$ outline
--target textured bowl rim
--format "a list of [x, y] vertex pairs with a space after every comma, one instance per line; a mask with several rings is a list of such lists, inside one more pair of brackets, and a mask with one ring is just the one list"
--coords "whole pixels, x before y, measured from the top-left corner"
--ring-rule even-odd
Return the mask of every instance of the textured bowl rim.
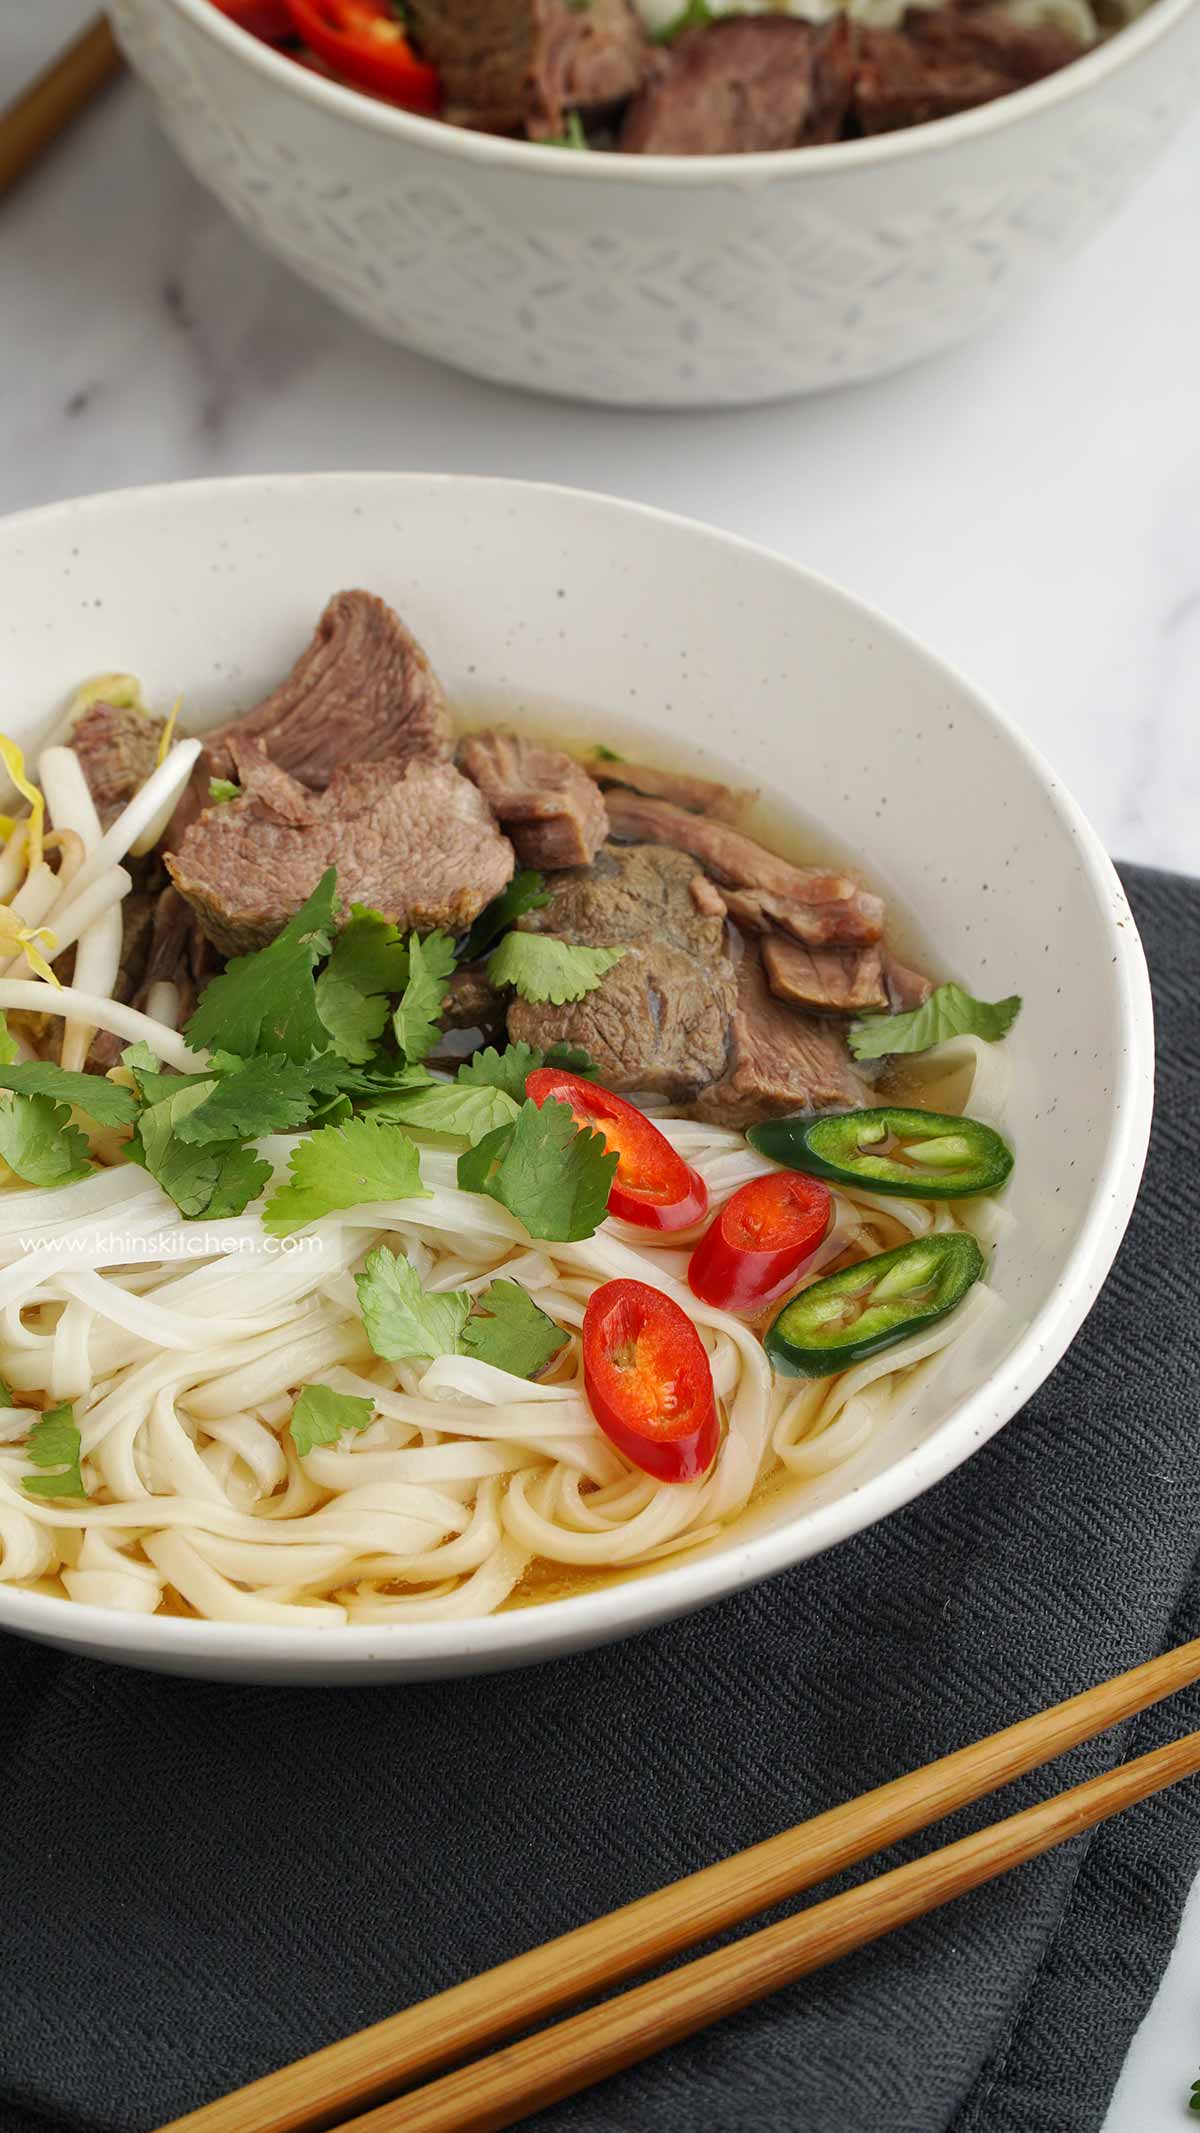
[[382, 134], [438, 150], [454, 159], [534, 173], [550, 169], [549, 157], [557, 157], [556, 172], [570, 183], [699, 185], [717, 182], [746, 189], [786, 176], [800, 180], [839, 170], [859, 170], [910, 156], [940, 151], [1007, 128], [1087, 92], [1167, 35], [1200, 0], [1152, 0], [1139, 17], [1073, 62], [1043, 80], [956, 115], [873, 138], [823, 144], [817, 150], [789, 149], [736, 155], [676, 156], [571, 155], [539, 143], [471, 131], [389, 105], [296, 64], [233, 22], [210, 0], [165, 0], [168, 5], [235, 57], [319, 108]]
[[132, 487], [34, 508], [0, 520], [0, 571], [3, 543], [90, 521], [222, 495], [232, 507], [281, 488], [310, 500], [333, 488], [367, 491], [455, 487], [469, 516], [471, 490], [509, 493], [516, 509], [586, 509], [609, 517], [615, 534], [630, 516], [652, 521], [667, 540], [681, 533], [720, 552], [748, 554], [832, 595], [848, 616], [932, 662], [955, 692], [1016, 751], [1045, 792], [1094, 894], [1119, 987], [1109, 1146], [1078, 1236], [1050, 1297], [990, 1375], [951, 1412], [932, 1437], [873, 1478], [776, 1530], [746, 1538], [718, 1556], [704, 1556], [623, 1583], [517, 1610], [461, 1620], [306, 1629], [127, 1614], [0, 1585], [0, 1627], [105, 1657], [183, 1671], [319, 1675], [335, 1683], [343, 1663], [352, 1678], [465, 1672], [521, 1665], [604, 1643], [705, 1606], [823, 1551], [902, 1507], [959, 1466], [1017, 1413], [1057, 1364], [1095, 1301], [1128, 1225], [1145, 1161], [1153, 1102], [1153, 1009], [1144, 951], [1118, 876], [1097, 834], [1052, 768], [1010, 719], [911, 633], [828, 578], [753, 542], [674, 513], [562, 485], [448, 474], [332, 472], [306, 475], [254, 475]]

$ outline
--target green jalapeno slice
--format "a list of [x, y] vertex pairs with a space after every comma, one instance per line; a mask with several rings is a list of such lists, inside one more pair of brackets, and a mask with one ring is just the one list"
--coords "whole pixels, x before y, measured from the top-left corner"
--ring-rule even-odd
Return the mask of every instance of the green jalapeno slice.
[[775, 1119], [750, 1128], [747, 1138], [758, 1151], [788, 1167], [833, 1182], [919, 1199], [946, 1199], [994, 1193], [1005, 1182], [1013, 1166], [1013, 1152], [997, 1131], [972, 1118], [899, 1107], [882, 1108]]
[[812, 1378], [833, 1374], [862, 1361], [952, 1312], [984, 1271], [984, 1257], [973, 1235], [947, 1230], [914, 1241], [846, 1268], [801, 1290], [781, 1310], [765, 1335], [765, 1349], [775, 1368], [784, 1374]]

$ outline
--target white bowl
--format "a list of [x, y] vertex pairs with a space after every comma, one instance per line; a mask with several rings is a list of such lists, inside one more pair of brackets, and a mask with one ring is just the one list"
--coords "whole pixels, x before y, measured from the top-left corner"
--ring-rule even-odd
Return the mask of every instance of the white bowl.
[[461, 131], [390, 107], [316, 76], [234, 28], [208, 0], [114, 0], [112, 13], [128, 57], [154, 93], [166, 130], [190, 166], [256, 237], [347, 311], [390, 338], [485, 378], [598, 402], [676, 407], [764, 400], [883, 373], [961, 339], [1038, 285], [1116, 210], [1196, 99], [1200, 65], [1200, 0], [1156, 0], [1137, 23], [1047, 81], [951, 119], [872, 140], [745, 157], [669, 158], [579, 154]]
[[544, 709], [568, 696], [580, 732], [617, 742], [647, 724], [732, 777], [762, 785], [817, 828], [815, 850], [852, 850], [948, 968], [992, 998], [1019, 989], [1026, 1005], [1006, 1048], [1015, 1069], [1009, 1120], [1019, 1159], [1006, 1200], [1018, 1222], [990, 1277], [1001, 1300], [981, 1334], [957, 1343], [902, 1437], [883, 1433], [851, 1464], [758, 1510], [702, 1555], [602, 1590], [480, 1620], [311, 1632], [112, 1613], [0, 1585], [0, 1626], [112, 1660], [226, 1678], [355, 1682], [502, 1668], [593, 1645], [695, 1608], [832, 1545], [905, 1503], [966, 1458], [1026, 1401], [1066, 1348], [1102, 1283], [1131, 1211], [1147, 1143], [1152, 1093], [1152, 1016], [1144, 958], [1121, 887], [1093, 831], [1030, 745], [961, 679], [878, 614], [788, 562], [690, 522], [579, 492], [514, 483], [427, 476], [334, 475], [167, 486], [57, 505], [0, 523], [0, 649], [7, 723], [32, 741], [83, 676], [119, 668], [140, 673], [154, 702], [185, 694], [185, 723], [202, 724], [254, 699], [286, 669], [331, 590], [360, 583], [392, 600], [424, 643], [459, 705]]

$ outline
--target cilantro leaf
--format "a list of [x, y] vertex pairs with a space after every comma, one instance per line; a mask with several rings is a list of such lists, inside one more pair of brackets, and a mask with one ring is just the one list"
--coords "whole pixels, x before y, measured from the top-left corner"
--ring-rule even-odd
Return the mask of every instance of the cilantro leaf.
[[7, 1017], [3, 1010], [0, 1010], [0, 1065], [9, 1065], [17, 1061], [20, 1056], [19, 1046], [8, 1028]]
[[0, 1378], [0, 1409], [13, 1409], [16, 1404], [12, 1390], [5, 1379]]
[[[174, 1122], [174, 1134], [183, 1143], [201, 1145], [230, 1140], [252, 1140], [267, 1134], [293, 1132], [305, 1123], [312, 1109], [315, 1083], [320, 1084], [320, 1061], [293, 1063], [280, 1054], [268, 1054], [236, 1065], [236, 1070], [192, 1086], [204, 1091], [198, 1102], [180, 1107]], [[336, 1074], [323, 1077], [336, 1086]]]
[[909, 1012], [856, 1019], [849, 1025], [848, 1045], [855, 1060], [869, 1060], [892, 1054], [918, 1054], [958, 1034], [973, 1035], [994, 1043], [1008, 1032], [1022, 1004], [1020, 996], [1011, 996], [992, 1004], [975, 998], [953, 982], [939, 986], [922, 1006]]
[[188, 1086], [145, 1109], [126, 1153], [148, 1171], [187, 1218], [227, 1219], [239, 1214], [261, 1194], [271, 1177], [271, 1164], [255, 1157], [253, 1150], [233, 1140], [194, 1146], [180, 1138], [180, 1130], [219, 1085], [214, 1078]]
[[409, 952], [395, 925], [380, 914], [355, 903], [350, 920], [333, 945], [332, 956], [316, 983], [316, 1012], [338, 1051], [347, 1059], [363, 1065], [369, 1058], [374, 1044], [386, 1026], [389, 1011], [388, 998], [401, 993], [409, 977]]
[[388, 1360], [431, 1359], [457, 1352], [459, 1339], [471, 1308], [471, 1297], [462, 1290], [427, 1296], [411, 1263], [381, 1245], [368, 1253], [363, 1270], [356, 1277], [356, 1286], [368, 1338], [375, 1352]]
[[417, 1146], [400, 1127], [367, 1114], [318, 1129], [293, 1150], [289, 1160], [290, 1180], [273, 1194], [263, 1213], [263, 1227], [272, 1235], [283, 1236], [333, 1211], [375, 1201], [432, 1197], [421, 1182]]
[[548, 905], [552, 899], [545, 887], [543, 874], [533, 869], [519, 869], [506, 887], [477, 917], [466, 938], [460, 959], [464, 964], [479, 959], [501, 934], [507, 931], [516, 919], [528, 911]]
[[522, 1042], [509, 1044], [502, 1053], [490, 1046], [482, 1049], [458, 1068], [457, 1078], [460, 1083], [482, 1084], [501, 1090], [518, 1103], [523, 1102], [528, 1074], [545, 1065], [555, 1066], [585, 1078], [595, 1078], [600, 1071], [585, 1048], [556, 1042], [545, 1051]]
[[526, 1100], [515, 1123], [498, 1129], [459, 1158], [457, 1173], [459, 1189], [486, 1194], [506, 1206], [524, 1225], [532, 1237], [547, 1241], [575, 1241], [591, 1236], [603, 1219], [618, 1160], [617, 1150], [609, 1150], [602, 1134], [577, 1127], [569, 1107], [551, 1099], [541, 1106]]
[[315, 1446], [335, 1444], [346, 1430], [360, 1431], [370, 1426], [374, 1413], [374, 1404], [370, 1399], [338, 1393], [325, 1385], [307, 1384], [301, 1387], [289, 1424], [290, 1432], [298, 1456], [302, 1458]]
[[371, 1116], [393, 1118], [426, 1131], [460, 1136], [475, 1144], [488, 1133], [518, 1117], [518, 1102], [499, 1088], [485, 1085], [475, 1086], [429, 1081], [425, 1085], [398, 1092], [372, 1107]]
[[407, 1061], [417, 1064], [432, 1048], [438, 1035], [447, 979], [455, 967], [456, 959], [453, 942], [442, 932], [433, 932], [423, 942], [415, 932], [410, 936], [409, 951], [410, 974], [402, 998], [393, 1018], [396, 1040]]
[[[74, 1419], [73, 1406], [68, 1402], [45, 1412], [30, 1433], [25, 1448], [27, 1456], [40, 1473], [23, 1477], [22, 1485], [27, 1492], [45, 1497], [86, 1497], [81, 1468], [81, 1436]], [[44, 1471], [55, 1468], [64, 1470], [56, 1473]]]
[[156, 1076], [163, 1075], [162, 1063], [153, 1050], [143, 1039], [123, 1048], [121, 1055], [121, 1063], [132, 1075], [140, 1088], [139, 1075], [144, 1072]]
[[209, 802], [213, 805], [222, 805], [241, 797], [243, 789], [238, 783], [221, 777], [211, 777], [209, 781]]
[[498, 1279], [480, 1296], [461, 1333], [460, 1350], [516, 1376], [532, 1379], [567, 1342], [568, 1337], [516, 1282]]
[[326, 1033], [317, 1014], [313, 973], [318, 961], [331, 951], [337, 871], [331, 867], [306, 902], [270, 944], [253, 954], [235, 958], [207, 984], [185, 1031], [187, 1043], [196, 1050], [215, 1046], [247, 1059], [261, 1052], [279, 1052], [297, 1062], [326, 1048]]
[[522, 1042], [509, 1044], [502, 1053], [490, 1046], [481, 1050], [458, 1068], [457, 1079], [459, 1083], [474, 1086], [487, 1086], [505, 1094], [518, 1104], [524, 1101], [526, 1081], [529, 1073], [542, 1064], [543, 1054], [536, 1048]]
[[89, 1175], [92, 1167], [86, 1136], [71, 1123], [69, 1109], [44, 1095], [15, 1094], [0, 1101], [0, 1158], [27, 1183], [43, 1187], [55, 1187]]
[[624, 956], [624, 947], [592, 947], [568, 943], [553, 936], [510, 931], [488, 958], [489, 981], [498, 989], [511, 985], [523, 999], [535, 1004], [551, 1003], [558, 1005], [578, 1001], [598, 987], [604, 974]]
[[112, 1083], [100, 1075], [71, 1071], [49, 1062], [35, 1062], [0, 1065], [0, 1087], [28, 1095], [41, 1095], [78, 1108], [102, 1126], [119, 1126], [134, 1123], [139, 1107], [131, 1090]]
[[618, 753], [603, 743], [595, 743], [592, 749], [592, 754], [595, 759], [604, 762], [620, 762], [625, 759]]

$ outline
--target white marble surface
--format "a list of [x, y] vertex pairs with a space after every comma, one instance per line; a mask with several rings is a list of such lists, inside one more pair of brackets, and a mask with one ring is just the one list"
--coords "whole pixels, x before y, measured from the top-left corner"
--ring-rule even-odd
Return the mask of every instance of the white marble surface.
[[[1200, 871], [1200, 274], [1196, 272], [1200, 179], [1200, 121], [1178, 142], [1128, 211], [1040, 304], [974, 345], [890, 381], [787, 407], [663, 418], [575, 408], [486, 388], [374, 341], [252, 248], [173, 159], [134, 88], [121, 83], [0, 209], [0, 510], [128, 483], [239, 471], [340, 467], [417, 467], [523, 475], [601, 488], [707, 519], [784, 551], [872, 599], [962, 667], [1016, 717], [1068, 780], [1115, 855]], [[1200, 2061], [1200, 1902], [1194, 1894], [1175, 1959], [1116, 2093], [1105, 2133], [1148, 2133], [1188, 2123], [1182, 2104]], [[0, 4], [0, 101], [91, 11], [90, 0]]]

